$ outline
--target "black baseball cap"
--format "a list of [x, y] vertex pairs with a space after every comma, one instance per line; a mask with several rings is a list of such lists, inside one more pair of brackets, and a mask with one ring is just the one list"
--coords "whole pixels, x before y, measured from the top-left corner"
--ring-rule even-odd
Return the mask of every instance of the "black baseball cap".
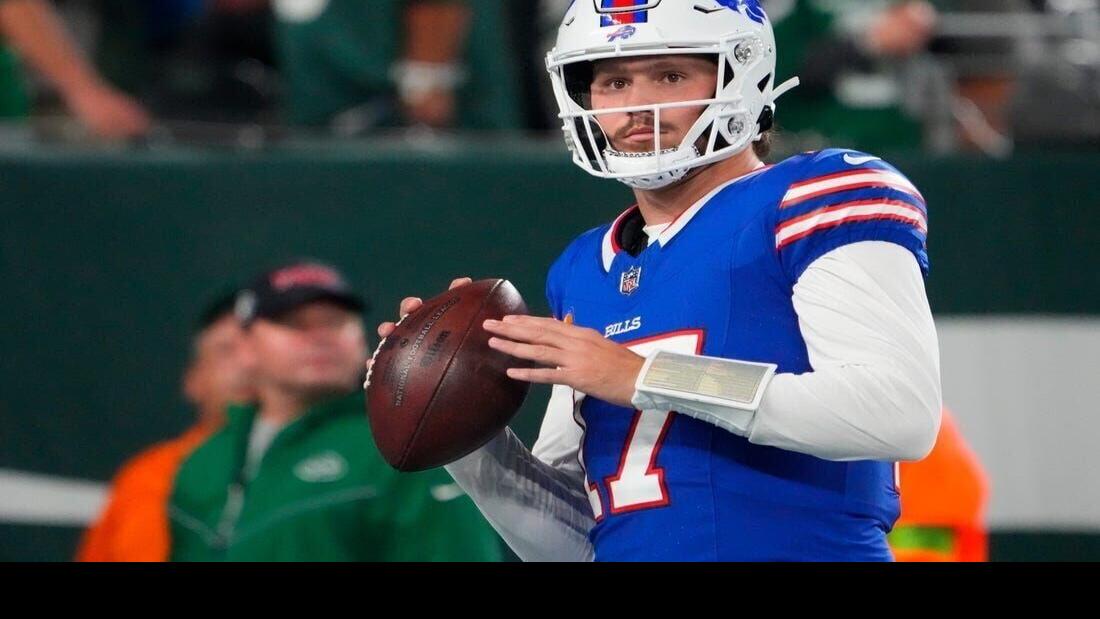
[[275, 319], [286, 313], [309, 303], [320, 301], [329, 301], [361, 314], [366, 310], [366, 301], [351, 289], [343, 275], [333, 267], [314, 261], [301, 261], [285, 265], [268, 272], [261, 276], [237, 295], [235, 305], [235, 315], [246, 327], [259, 318]]

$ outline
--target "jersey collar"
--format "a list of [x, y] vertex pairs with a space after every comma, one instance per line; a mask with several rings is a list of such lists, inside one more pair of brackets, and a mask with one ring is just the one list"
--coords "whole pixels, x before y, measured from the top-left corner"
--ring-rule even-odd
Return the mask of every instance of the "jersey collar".
[[[699, 200], [672, 222], [659, 236], [657, 242], [663, 249], [679, 232], [683, 230], [705, 205], [711, 201], [716, 195], [732, 185], [757, 175], [772, 166], [762, 165], [750, 173], [723, 183]], [[639, 207], [635, 204], [618, 216], [605, 234], [601, 246], [602, 265], [606, 273], [610, 272], [612, 264], [618, 254], [624, 250], [620, 243], [622, 230], [626, 221], [633, 217], [638, 216]]]

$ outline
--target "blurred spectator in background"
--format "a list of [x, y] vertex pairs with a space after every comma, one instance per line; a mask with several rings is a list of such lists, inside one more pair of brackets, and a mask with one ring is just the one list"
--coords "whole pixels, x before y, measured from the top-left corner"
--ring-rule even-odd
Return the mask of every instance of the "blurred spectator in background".
[[62, 23], [47, 0], [0, 0], [0, 118], [18, 118], [27, 116], [30, 107], [16, 58], [30, 67], [56, 89], [68, 108], [94, 136], [109, 139], [123, 139], [143, 135], [150, 127], [150, 118], [142, 106], [104, 81], [88, 63], [79, 49], [73, 44]]
[[361, 384], [368, 350], [362, 319], [364, 303], [332, 268], [314, 263], [294, 263], [264, 275], [238, 297], [237, 313], [244, 327], [243, 350], [247, 364], [255, 370], [258, 406], [230, 407], [227, 425], [191, 454], [177, 475], [171, 506], [172, 560], [352, 561], [446, 561], [499, 560], [501, 552], [499, 540], [473, 504], [442, 469], [402, 475], [387, 465], [372, 441]]
[[278, 62], [285, 80], [287, 110], [290, 121], [296, 125], [330, 127], [339, 134], [353, 135], [374, 129], [407, 125], [484, 130], [518, 129], [520, 118], [512, 41], [508, 38], [504, 2], [489, 0], [271, 0], [275, 15]]
[[191, 451], [223, 425], [226, 407], [232, 402], [250, 402], [253, 393], [252, 382], [241, 356], [242, 330], [233, 310], [235, 295], [227, 295], [211, 305], [204, 313], [193, 336], [191, 358], [183, 379], [183, 393], [198, 415], [195, 425], [181, 436], [148, 449], [125, 464], [114, 479], [104, 511], [84, 536], [77, 554], [78, 561], [166, 561], [170, 555], [169, 522], [167, 507], [175, 477], [181, 463]]
[[436, 129], [506, 130], [521, 128], [523, 114], [513, 41], [512, 13], [524, 11], [493, 0], [98, 0], [101, 29], [98, 58], [107, 72], [148, 97], [159, 116], [182, 122], [277, 124], [278, 117], [291, 126], [322, 130], [340, 136], [356, 136], [398, 127], [421, 126]]
[[276, 121], [281, 92], [273, 48], [272, 17], [268, 0], [160, 0], [161, 4], [186, 4], [174, 10], [151, 11], [158, 3], [148, 4], [147, 29], [153, 43], [155, 62], [161, 67], [150, 80], [149, 97], [159, 115], [178, 121], [196, 121], [214, 123], [256, 123], [271, 124]]
[[921, 147], [939, 153], [976, 149], [996, 157], [1008, 156], [1013, 148], [1009, 114], [1016, 77], [1023, 67], [1024, 51], [1035, 46], [1035, 33], [1042, 23], [1023, 0], [763, 0], [773, 20], [779, 47], [786, 51], [778, 57], [779, 75], [798, 74], [803, 82], [784, 102], [782, 129], [795, 135], [799, 148], [816, 148], [827, 142], [875, 151]]
[[777, 72], [781, 79], [798, 75], [802, 85], [787, 95], [782, 104], [781, 129], [796, 136], [802, 149], [818, 148], [828, 144], [876, 152], [921, 146], [922, 126], [914, 112], [905, 106], [900, 62], [924, 51], [933, 35], [937, 17], [936, 9], [922, 0], [764, 0], [763, 4], [773, 22], [778, 48]]
[[161, 127], [174, 132], [211, 134], [232, 124], [273, 123], [280, 93], [272, 46], [272, 18], [268, 0], [96, 0], [95, 9], [77, 17], [97, 22], [88, 28], [94, 32], [97, 65], [117, 83], [141, 96], [160, 121]]
[[1100, 0], [1031, 0], [1045, 10], [1042, 20], [1001, 19], [1001, 30], [1017, 39], [1017, 47], [1024, 49], [1022, 66], [1015, 67], [1017, 75], [1009, 115], [1009, 121], [1016, 146], [1040, 151], [1068, 146], [1093, 150], [1100, 148]]
[[[951, 96], [942, 103], [943, 128], [950, 127], [952, 134], [943, 133], [937, 137], [933, 131], [929, 132], [929, 149], [938, 152], [954, 150], [978, 150], [997, 157], [1009, 156], [1013, 148], [1009, 113], [1011, 101], [1018, 77], [1023, 67], [1025, 49], [1034, 45], [1036, 21], [1027, 0], [932, 0], [944, 16], [930, 46], [944, 78], [951, 83]], [[930, 109], [929, 120], [934, 121], [936, 113]], [[931, 106], [937, 105], [935, 100], [925, 102]]]
[[944, 409], [942, 425], [933, 452], [923, 461], [900, 463], [901, 515], [888, 539], [897, 560], [907, 562], [983, 562], [988, 560], [988, 537], [985, 520], [989, 491], [986, 476], [977, 458], [959, 431], [957, 424], [949, 410]]

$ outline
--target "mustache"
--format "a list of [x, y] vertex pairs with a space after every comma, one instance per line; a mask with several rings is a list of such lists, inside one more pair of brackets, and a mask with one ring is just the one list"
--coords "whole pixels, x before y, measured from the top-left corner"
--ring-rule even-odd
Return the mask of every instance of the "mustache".
[[[649, 115], [646, 117], [641, 118], [615, 132], [613, 139], [618, 140], [626, 139], [631, 134], [635, 132], [642, 131], [656, 132], [653, 115]], [[663, 121], [660, 128], [664, 133], [675, 128]]]

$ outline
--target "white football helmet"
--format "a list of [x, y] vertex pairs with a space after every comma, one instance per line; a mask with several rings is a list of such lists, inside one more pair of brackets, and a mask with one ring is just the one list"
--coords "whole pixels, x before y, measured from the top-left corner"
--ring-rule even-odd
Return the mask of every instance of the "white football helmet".
[[[776, 98], [799, 83], [796, 77], [775, 88], [776, 49], [772, 27], [758, 0], [574, 0], [563, 19], [554, 49], [549, 52], [546, 60], [562, 121], [566, 142], [576, 164], [597, 177], [616, 179], [637, 189], [658, 189], [684, 178], [691, 169], [733, 156], [753, 144], [772, 123]], [[593, 61], [611, 58], [652, 56], [669, 54], [714, 55], [718, 65], [715, 95], [709, 99], [596, 110], [588, 109]], [[652, 153], [622, 153], [612, 148], [598, 121], [598, 114], [652, 111], [655, 125], [659, 126], [662, 109], [707, 106], [680, 145], [662, 145], [656, 131]]]

